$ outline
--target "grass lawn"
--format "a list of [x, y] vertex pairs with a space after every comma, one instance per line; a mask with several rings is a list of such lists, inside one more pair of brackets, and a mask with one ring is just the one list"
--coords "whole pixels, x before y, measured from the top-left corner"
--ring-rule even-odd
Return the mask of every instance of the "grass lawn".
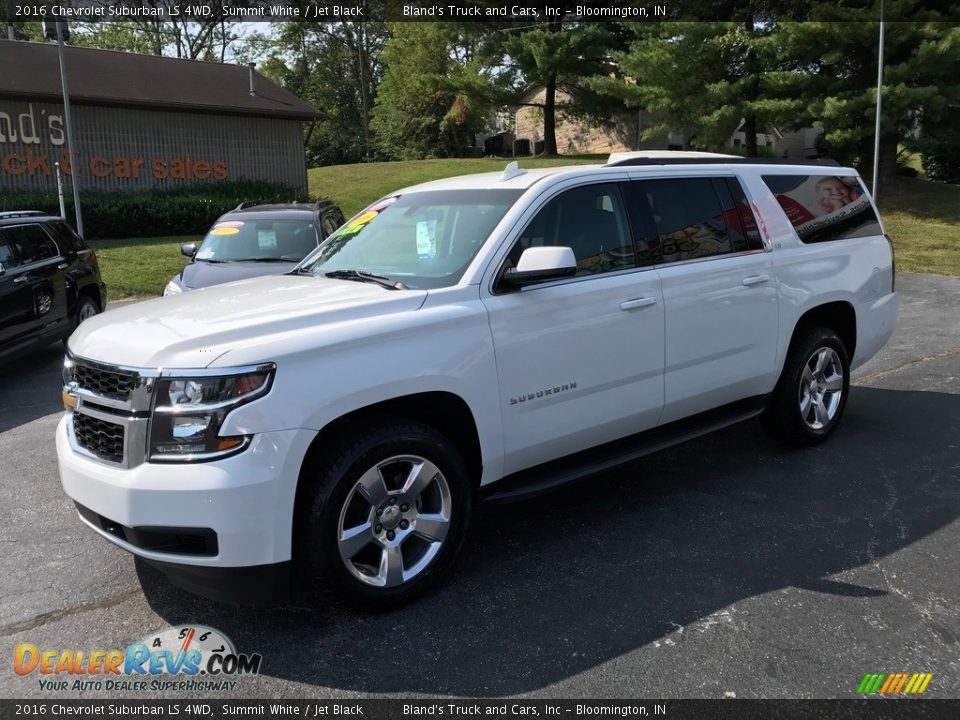
[[[960, 276], [960, 186], [933, 182], [918, 178], [898, 178], [891, 186], [880, 188], [880, 206], [889, 233], [894, 240], [898, 270]], [[503, 159], [443, 159], [434, 160], [331, 166], [309, 170], [309, 189], [312, 195], [329, 197], [340, 206], [348, 217], [383, 195], [399, 188], [435, 179], [471, 173], [501, 171], [508, 161]], [[132, 297], [159, 296], [168, 280], [187, 262], [178, 252], [182, 242], [198, 241], [196, 237], [160, 237], [141, 239], [93, 241], [111, 300]], [[541, 167], [602, 162], [606, 156], [573, 156], [556, 159], [527, 159], [520, 162], [522, 167]]]
[[[348, 218], [382, 196], [398, 189], [428, 181], [466, 174], [502, 171], [510, 160], [502, 158], [484, 158], [480, 159], [448, 159], [343, 165], [315, 168], [308, 171], [308, 188], [312, 197], [328, 197], [338, 204]], [[548, 159], [529, 158], [519, 161], [522, 168], [535, 168], [606, 162], [607, 155], [579, 155]]]
[[109, 301], [135, 297], [155, 297], [161, 295], [167, 282], [184, 267], [187, 259], [179, 253], [180, 243], [199, 242], [200, 238], [192, 236], [167, 236], [163, 237], [128, 239], [96, 240], [88, 242], [96, 251], [103, 279], [107, 286]]
[[934, 182], [917, 178], [898, 178], [890, 188], [880, 187], [879, 204], [887, 230], [894, 243], [898, 270], [960, 276], [960, 186]]

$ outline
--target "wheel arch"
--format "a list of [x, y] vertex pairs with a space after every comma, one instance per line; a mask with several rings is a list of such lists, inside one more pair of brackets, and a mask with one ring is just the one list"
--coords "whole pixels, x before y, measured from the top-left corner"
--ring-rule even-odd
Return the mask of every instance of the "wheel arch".
[[[446, 437], [460, 453], [466, 465], [474, 488], [479, 489], [483, 468], [483, 462], [478, 428], [473, 413], [465, 400], [456, 394], [445, 391], [431, 391], [411, 394], [385, 400], [353, 410], [331, 421], [319, 430], [307, 450], [300, 468], [307, 465], [331, 443], [350, 433], [351, 429], [375, 419], [387, 417], [411, 420], [427, 425]], [[296, 498], [295, 515], [300, 509], [305, 484], [298, 478]]]
[[787, 355], [788, 357], [799, 337], [812, 327], [823, 327], [833, 330], [841, 338], [848, 355], [848, 359], [851, 364], [856, 350], [857, 336], [857, 329], [856, 312], [853, 305], [849, 301], [839, 300], [818, 305], [805, 311], [797, 320], [791, 337]]

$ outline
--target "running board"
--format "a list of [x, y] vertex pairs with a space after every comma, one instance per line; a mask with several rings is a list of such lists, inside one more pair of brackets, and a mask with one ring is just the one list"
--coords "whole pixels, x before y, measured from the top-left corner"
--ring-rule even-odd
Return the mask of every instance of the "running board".
[[768, 403], [769, 396], [758, 396], [730, 404], [681, 420], [555, 460], [512, 474], [480, 490], [482, 499], [486, 503], [495, 504], [511, 502], [536, 496], [550, 491], [611, 470], [651, 454], [755, 417], [762, 413]]

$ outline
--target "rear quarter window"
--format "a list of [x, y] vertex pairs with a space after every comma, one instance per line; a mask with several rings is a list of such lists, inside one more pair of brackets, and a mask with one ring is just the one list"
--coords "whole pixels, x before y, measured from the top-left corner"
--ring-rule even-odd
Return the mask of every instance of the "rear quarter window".
[[62, 249], [66, 251], [72, 250], [78, 252], [86, 249], [84, 243], [74, 231], [64, 222], [48, 222], [46, 226]]
[[775, 196], [802, 242], [811, 243], [872, 236], [882, 234], [882, 228], [858, 176], [814, 175], [763, 175], [763, 181]]

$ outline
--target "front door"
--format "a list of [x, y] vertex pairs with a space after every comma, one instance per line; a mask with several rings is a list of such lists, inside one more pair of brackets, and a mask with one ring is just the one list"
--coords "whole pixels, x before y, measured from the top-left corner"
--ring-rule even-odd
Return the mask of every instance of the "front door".
[[655, 426], [663, 406], [664, 311], [659, 277], [654, 269], [638, 265], [619, 183], [606, 182], [568, 189], [546, 202], [516, 239], [505, 265], [515, 264], [525, 248], [535, 246], [567, 246], [573, 249], [579, 265], [577, 276], [511, 291], [497, 286], [482, 299], [488, 310], [498, 369], [505, 447], [504, 472], [508, 474]]
[[0, 349], [8, 348], [25, 338], [35, 326], [35, 315], [32, 291], [26, 275], [21, 269], [19, 258], [11, 243], [6, 229], [0, 229]]

